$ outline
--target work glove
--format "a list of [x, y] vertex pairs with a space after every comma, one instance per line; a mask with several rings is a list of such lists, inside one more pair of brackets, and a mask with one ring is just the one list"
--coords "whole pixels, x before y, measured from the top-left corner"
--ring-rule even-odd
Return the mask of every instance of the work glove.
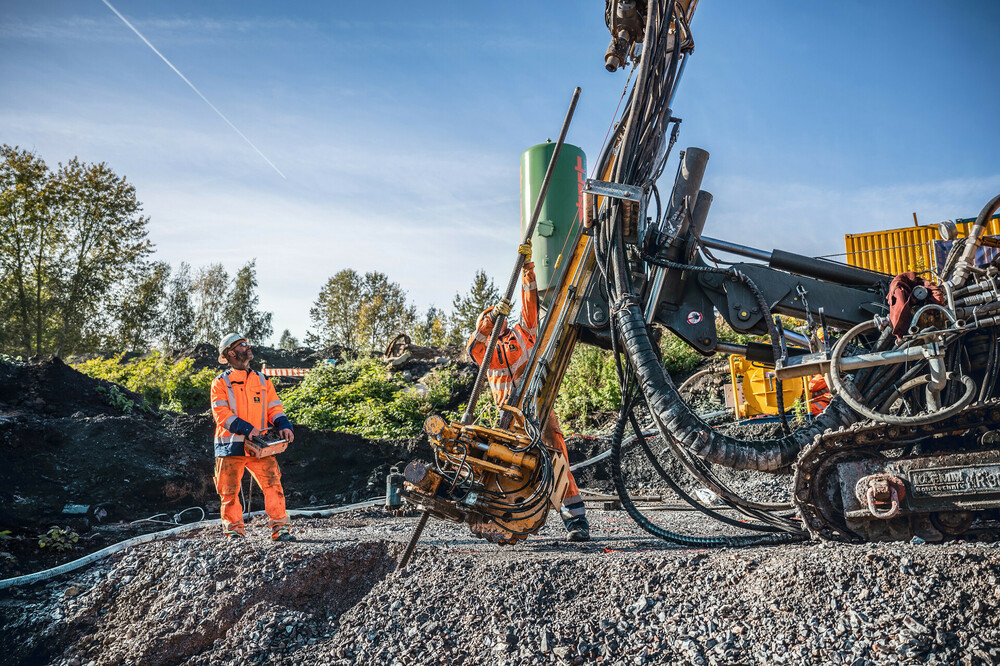
[[526, 261], [530, 261], [532, 254], [532, 245], [530, 239], [529, 241], [518, 246], [518, 253], [525, 257]]

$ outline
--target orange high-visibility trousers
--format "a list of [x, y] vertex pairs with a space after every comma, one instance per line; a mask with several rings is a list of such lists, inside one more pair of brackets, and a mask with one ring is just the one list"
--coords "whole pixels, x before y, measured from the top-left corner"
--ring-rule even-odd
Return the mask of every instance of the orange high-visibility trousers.
[[289, 520], [286, 510], [284, 495], [280, 480], [281, 475], [275, 456], [270, 456], [259, 459], [251, 456], [227, 456], [216, 458], [215, 471], [215, 485], [221, 500], [221, 516], [225, 533], [233, 532], [244, 533], [243, 509], [239, 499], [239, 495], [244, 469], [248, 470], [263, 492], [265, 508], [272, 532], [279, 526], [287, 525]]
[[[553, 446], [562, 452], [568, 465], [569, 459], [568, 452], [564, 437], [556, 417], [554, 411], [550, 411], [549, 416], [546, 421], [542, 434], [542, 439], [545, 444], [551, 447]], [[563, 505], [573, 504], [582, 501], [579, 489], [571, 472], [567, 472], [568, 484], [562, 502]]]

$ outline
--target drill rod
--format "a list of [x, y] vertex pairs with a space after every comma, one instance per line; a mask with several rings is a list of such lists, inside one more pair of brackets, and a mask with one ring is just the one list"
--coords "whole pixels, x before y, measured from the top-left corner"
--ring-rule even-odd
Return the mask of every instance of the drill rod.
[[405, 568], [411, 558], [421, 534], [429, 518], [429, 512], [423, 511], [420, 516], [418, 523], [397, 567], [397, 571]]
[[[540, 188], [530, 221], [525, 231], [522, 244], [529, 243], [533, 235], [554, 171], [561, 150], [581, 92], [581, 87], [576, 87], [556, 144]], [[462, 424], [470, 424], [483, 387], [488, 365], [496, 346], [499, 335], [507, 315], [494, 308], [494, 324], [483, 359], [480, 365], [468, 404], [462, 419]], [[525, 256], [519, 253], [507, 286], [503, 302], [510, 304], [519, 279], [521, 270], [525, 261]]]

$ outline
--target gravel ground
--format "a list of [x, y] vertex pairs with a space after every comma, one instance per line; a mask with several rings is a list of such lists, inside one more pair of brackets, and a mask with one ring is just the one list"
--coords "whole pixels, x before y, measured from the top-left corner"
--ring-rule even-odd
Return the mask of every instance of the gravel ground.
[[[595, 540], [587, 544], [568, 544], [555, 514], [539, 535], [512, 547], [497, 547], [471, 537], [463, 526], [431, 520], [410, 566], [400, 574], [394, 567], [417, 519], [368, 508], [333, 517], [297, 520], [297, 543], [271, 544], [262, 521], [251, 523], [247, 540], [224, 540], [215, 528], [129, 549], [87, 569], [41, 585], [0, 593], [1, 648], [11, 664], [108, 664], [628, 664], [999, 664], [997, 607], [1000, 602], [1000, 543], [842, 545], [821, 543], [735, 550], [683, 550], [646, 536], [623, 512], [591, 511]], [[690, 512], [655, 512], [656, 519], [673, 530], [719, 534], [723, 529]]]

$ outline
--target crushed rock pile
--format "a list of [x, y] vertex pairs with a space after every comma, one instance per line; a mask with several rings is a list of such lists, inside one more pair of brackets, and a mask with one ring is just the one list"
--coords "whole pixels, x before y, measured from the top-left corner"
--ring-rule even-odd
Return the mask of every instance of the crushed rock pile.
[[[1000, 544], [885, 544], [856, 546], [824, 543], [735, 550], [692, 551], [673, 548], [640, 532], [621, 512], [591, 512], [597, 542], [567, 545], [555, 513], [539, 536], [507, 548], [472, 539], [463, 526], [431, 520], [411, 565], [401, 573], [393, 570], [415, 521], [368, 509], [331, 518], [296, 521], [298, 543], [269, 544], [263, 520], [251, 525], [247, 540], [225, 540], [214, 529], [130, 549], [73, 576], [0, 594], [0, 648], [12, 664], [249, 664], [556, 664], [780, 664], [870, 666], [885, 664], [996, 664], [1000, 658], [1000, 630], [995, 620], [1000, 602]], [[698, 530], [698, 518], [675, 512], [659, 517], [670, 529]]]

